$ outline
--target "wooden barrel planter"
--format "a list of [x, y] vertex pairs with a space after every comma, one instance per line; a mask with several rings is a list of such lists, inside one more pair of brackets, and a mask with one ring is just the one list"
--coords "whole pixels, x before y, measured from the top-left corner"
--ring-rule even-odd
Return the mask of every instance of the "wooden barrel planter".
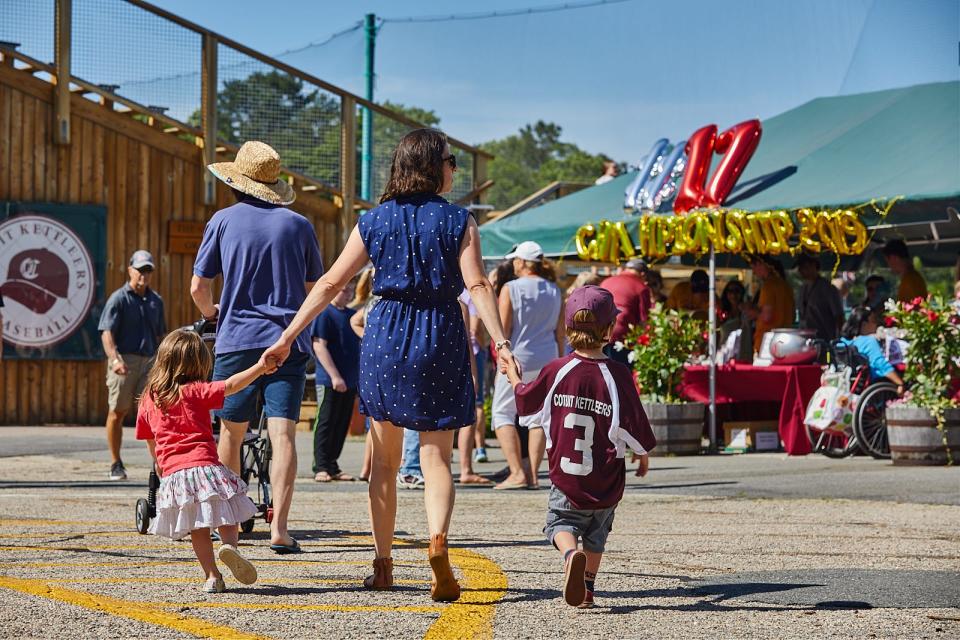
[[644, 403], [643, 406], [658, 444], [650, 455], [654, 456], [671, 455], [695, 455], [700, 453], [704, 422], [705, 405], [701, 403], [668, 404], [654, 403]]
[[893, 405], [886, 408], [886, 420], [891, 457], [894, 465], [948, 465], [948, 447], [952, 460], [960, 462], [960, 409], [951, 409], [946, 411], [944, 424], [946, 436], [937, 427], [936, 419], [924, 408], [901, 405]]

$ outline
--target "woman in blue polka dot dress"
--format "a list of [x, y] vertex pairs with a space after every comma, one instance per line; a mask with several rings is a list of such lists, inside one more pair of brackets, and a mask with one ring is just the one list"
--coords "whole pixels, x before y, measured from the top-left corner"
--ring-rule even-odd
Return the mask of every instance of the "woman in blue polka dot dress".
[[468, 354], [468, 338], [458, 297], [465, 284], [481, 318], [497, 346], [501, 369], [514, 362], [509, 342], [505, 339], [492, 287], [483, 270], [477, 225], [466, 210], [451, 204], [438, 195], [451, 191], [456, 164], [443, 133], [426, 128], [407, 133], [394, 152], [389, 181], [380, 205], [362, 216], [335, 264], [316, 285], [279, 341], [265, 352], [262, 359], [283, 363], [296, 337], [369, 260], [375, 266], [374, 293], [382, 299], [370, 310], [361, 348], [360, 385], [361, 410], [372, 419], [373, 463], [369, 480], [370, 514], [375, 547], [374, 574], [363, 582], [367, 588], [385, 590], [393, 587], [391, 554], [396, 513], [396, 474], [400, 464], [404, 427], [420, 432], [420, 460], [425, 482], [425, 502], [431, 539], [428, 554], [433, 574], [431, 597], [438, 601], [454, 601], [461, 593], [448, 561], [447, 537], [454, 500], [454, 489], [450, 466], [454, 430], [474, 422], [474, 393]]

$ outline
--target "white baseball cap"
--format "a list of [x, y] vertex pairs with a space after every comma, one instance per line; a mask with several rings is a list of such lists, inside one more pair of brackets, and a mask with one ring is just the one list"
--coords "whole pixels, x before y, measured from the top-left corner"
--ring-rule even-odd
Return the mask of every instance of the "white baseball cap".
[[517, 245], [514, 250], [507, 254], [504, 258], [508, 259], [519, 258], [527, 261], [538, 262], [543, 259], [543, 249], [536, 241], [524, 241]]

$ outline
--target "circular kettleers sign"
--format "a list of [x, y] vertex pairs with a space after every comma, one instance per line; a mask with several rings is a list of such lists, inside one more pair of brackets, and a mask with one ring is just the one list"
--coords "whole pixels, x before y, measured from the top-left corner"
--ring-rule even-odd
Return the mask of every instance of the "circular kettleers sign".
[[16, 346], [38, 348], [51, 347], [63, 341], [78, 329], [87, 317], [94, 297], [94, 265], [87, 249], [79, 237], [68, 227], [55, 219], [35, 214], [25, 214], [0, 222], [0, 290], [5, 305], [2, 310], [3, 340]]

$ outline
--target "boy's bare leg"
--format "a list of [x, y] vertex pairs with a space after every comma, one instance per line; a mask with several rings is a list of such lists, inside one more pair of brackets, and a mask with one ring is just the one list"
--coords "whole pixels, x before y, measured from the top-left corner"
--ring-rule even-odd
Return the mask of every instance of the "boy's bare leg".
[[553, 538], [553, 542], [563, 556], [564, 562], [564, 574], [563, 596], [566, 603], [572, 606], [580, 606], [586, 597], [585, 570], [585, 554], [578, 549], [576, 537], [572, 533], [565, 531], [558, 531]]

